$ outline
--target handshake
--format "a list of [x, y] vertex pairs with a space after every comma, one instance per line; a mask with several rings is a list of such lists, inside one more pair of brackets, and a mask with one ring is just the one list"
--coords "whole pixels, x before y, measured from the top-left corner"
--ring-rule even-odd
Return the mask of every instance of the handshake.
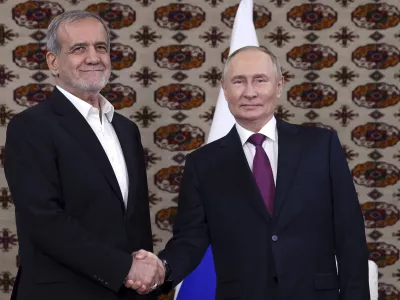
[[144, 250], [140, 250], [132, 254], [133, 258], [133, 262], [130, 270], [128, 275], [125, 280], [125, 287], [136, 290], [137, 293], [142, 294], [147, 294], [155, 290], [156, 288], [164, 283], [166, 271], [162, 262], [156, 255], [150, 252]]

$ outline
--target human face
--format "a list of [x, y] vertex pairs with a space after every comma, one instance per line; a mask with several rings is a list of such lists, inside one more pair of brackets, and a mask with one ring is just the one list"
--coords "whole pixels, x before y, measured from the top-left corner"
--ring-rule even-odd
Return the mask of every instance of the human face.
[[87, 18], [76, 22], [67, 24], [61, 24], [58, 30], [57, 40], [61, 47], [61, 50], [58, 56], [50, 52], [47, 56], [47, 60], [49, 67], [56, 76], [56, 82], [68, 91], [76, 95], [99, 92], [107, 83], [111, 72], [111, 64], [106, 30], [100, 22], [93, 18]]
[[259, 131], [272, 117], [274, 113], [277, 101], [280, 97], [282, 93], [283, 83], [283, 78], [277, 78], [277, 72], [270, 57], [266, 53], [253, 49], [248, 49], [235, 55], [228, 64], [226, 76], [222, 84], [224, 92], [230, 111], [240, 125], [250, 130]]

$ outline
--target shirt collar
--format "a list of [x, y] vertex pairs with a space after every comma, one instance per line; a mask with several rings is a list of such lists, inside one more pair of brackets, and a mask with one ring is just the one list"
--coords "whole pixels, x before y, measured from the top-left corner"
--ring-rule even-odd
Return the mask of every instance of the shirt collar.
[[[92, 105], [70, 93], [64, 89], [57, 85], [56, 86], [64, 95], [75, 107], [81, 114], [86, 120], [89, 115], [91, 109], [97, 109], [92, 106]], [[104, 97], [100, 94], [100, 105], [102, 113], [106, 116], [110, 123], [112, 121], [114, 113], [115, 110], [113, 105]]]
[[[260, 133], [264, 135], [268, 138], [275, 142], [277, 141], [276, 122], [276, 120], [274, 116], [273, 116], [269, 122], [261, 128], [261, 130], [257, 133]], [[246, 129], [237, 123], [236, 124], [236, 128], [238, 132], [242, 145], [243, 145], [248, 141], [249, 137], [255, 133]]]

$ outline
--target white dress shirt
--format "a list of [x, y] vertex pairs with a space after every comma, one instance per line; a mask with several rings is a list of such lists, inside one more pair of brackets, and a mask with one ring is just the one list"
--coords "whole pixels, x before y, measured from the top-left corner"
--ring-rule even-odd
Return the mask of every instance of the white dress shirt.
[[99, 110], [88, 103], [82, 100], [58, 86], [57, 87], [76, 108], [82, 115], [88, 123], [96, 135], [104, 150], [108, 158], [118, 182], [126, 208], [127, 204], [129, 181], [124, 157], [120, 143], [111, 122], [114, 114], [114, 106], [102, 96], [100, 94], [101, 120], [100, 117]]
[[[262, 146], [268, 157], [270, 162], [273, 174], [274, 180], [276, 185], [277, 172], [278, 156], [278, 135], [276, 127], [276, 120], [274, 115], [271, 120], [258, 132], [266, 136], [266, 138], [263, 143]], [[255, 133], [244, 128], [237, 123], [236, 124], [236, 128], [238, 132], [243, 148], [245, 155], [251, 170], [253, 169], [253, 162], [256, 150], [256, 147], [248, 141], [249, 137]]]

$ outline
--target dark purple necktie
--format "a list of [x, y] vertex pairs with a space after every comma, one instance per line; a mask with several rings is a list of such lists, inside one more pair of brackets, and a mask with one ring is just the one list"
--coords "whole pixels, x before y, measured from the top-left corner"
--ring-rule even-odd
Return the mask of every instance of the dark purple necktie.
[[270, 162], [267, 155], [262, 146], [262, 144], [266, 137], [263, 134], [257, 133], [251, 136], [248, 141], [256, 147], [256, 151], [253, 162], [253, 174], [267, 209], [271, 216], [273, 215], [274, 202], [275, 192], [275, 186], [273, 174]]

